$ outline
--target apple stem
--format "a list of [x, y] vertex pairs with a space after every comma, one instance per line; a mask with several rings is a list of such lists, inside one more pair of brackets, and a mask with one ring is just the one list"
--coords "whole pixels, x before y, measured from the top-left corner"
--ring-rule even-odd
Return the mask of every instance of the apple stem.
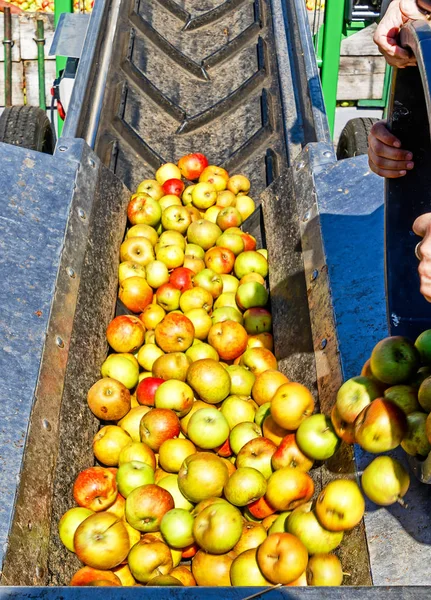
[[351, 573], [346, 572], [342, 572], [343, 577], [344, 576], [346, 576], [350, 577], [351, 575]]
[[397, 503], [398, 503], [404, 508], [408, 508], [408, 504], [400, 497], [397, 498]]

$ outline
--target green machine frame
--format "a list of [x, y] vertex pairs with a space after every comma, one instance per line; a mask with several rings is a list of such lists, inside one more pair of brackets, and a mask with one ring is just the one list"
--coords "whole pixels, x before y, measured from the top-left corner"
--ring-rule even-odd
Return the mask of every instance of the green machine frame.
[[[54, 23], [56, 28], [58, 23], [61, 13], [73, 13], [73, 0], [55, 0], [54, 5]], [[63, 57], [56, 57], [56, 76], [58, 77], [60, 73], [65, 67], [67, 58]], [[61, 118], [57, 116], [58, 130], [58, 135], [60, 136], [62, 132], [63, 126], [63, 122]]]
[[[377, 17], [368, 20], [352, 19], [348, 9], [348, 0], [326, 0], [323, 24], [314, 32], [314, 42], [318, 65], [320, 69], [322, 86], [325, 103], [331, 134], [333, 136], [334, 129], [340, 59], [341, 44], [342, 40], [364, 29], [376, 21]], [[389, 96], [391, 73], [391, 68], [387, 65], [385, 71], [382, 99], [374, 99], [358, 100], [358, 106], [373, 108], [385, 108]]]

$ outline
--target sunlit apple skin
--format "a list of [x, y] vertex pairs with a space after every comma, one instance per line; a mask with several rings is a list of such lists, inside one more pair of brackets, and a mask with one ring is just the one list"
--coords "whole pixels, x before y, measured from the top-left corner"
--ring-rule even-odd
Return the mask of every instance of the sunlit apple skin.
[[185, 417], [181, 418], [180, 422], [181, 428], [181, 432], [187, 437], [188, 425], [192, 415], [198, 410], [202, 408], [208, 408], [212, 406], [211, 404], [204, 402], [200, 400], [196, 400], [193, 405], [189, 413]]
[[128, 557], [128, 561], [129, 567], [134, 578], [142, 583], [146, 583], [155, 576], [162, 574], [167, 574], [172, 570], [173, 566], [172, 556], [169, 547], [163, 542], [157, 539], [146, 539], [142, 538], [130, 551]]
[[194, 400], [193, 390], [185, 382], [173, 380], [167, 380], [156, 390], [155, 399], [155, 404], [156, 408], [167, 409], [173, 410], [178, 417], [183, 417], [189, 412], [193, 404]]
[[267, 486], [266, 479], [260, 471], [250, 467], [239, 467], [230, 477], [224, 488], [224, 495], [229, 502], [236, 506], [245, 506], [257, 500], [265, 494]]
[[225, 306], [223, 307], [217, 308], [212, 312], [211, 317], [212, 321], [212, 325], [226, 321], [234, 321], [242, 325], [243, 319], [241, 312], [236, 308], [232, 306]]
[[232, 395], [240, 395], [251, 396], [251, 391], [254, 384], [256, 378], [253, 373], [243, 367], [239, 365], [229, 365], [227, 368], [231, 381], [231, 391], [230, 389]]
[[240, 451], [249, 441], [262, 436], [262, 430], [254, 423], [250, 422], [244, 422], [236, 425], [231, 431], [229, 437], [229, 441], [233, 452], [238, 455]]
[[107, 466], [117, 466], [121, 450], [132, 441], [129, 435], [125, 430], [118, 426], [110, 425], [101, 428], [95, 435], [93, 441], [93, 452], [97, 460]]
[[193, 536], [195, 540], [202, 549], [212, 554], [224, 554], [232, 549], [240, 539], [242, 533], [243, 523], [242, 515], [239, 509], [228, 503], [215, 503], [202, 510], [196, 517], [193, 526]]
[[[108, 506], [107, 512], [109, 512], [115, 515], [116, 517], [124, 520], [125, 518], [125, 497], [120, 494], [122, 493], [118, 493], [115, 501], [109, 508]], [[118, 468], [116, 472], [118, 473]]]
[[238, 227], [242, 224], [243, 220], [242, 216], [238, 209], [233, 206], [228, 206], [221, 210], [217, 217], [216, 223], [222, 231], [226, 231], [228, 229], [232, 227]]
[[118, 270], [118, 278], [120, 285], [126, 278], [137, 276], [141, 277], [145, 279], [146, 277], [146, 267], [135, 262], [131, 260], [127, 260], [120, 263]]
[[170, 275], [169, 282], [182, 292], [193, 287], [193, 280], [194, 274], [191, 270], [184, 267], [180, 267], [172, 271]]
[[200, 549], [193, 558], [192, 563], [192, 573], [196, 581], [198, 586], [224, 586], [222, 587], [231, 586], [230, 573], [231, 565], [236, 555], [233, 551], [222, 555], [218, 555], [210, 554]]
[[199, 246], [205, 250], [207, 250], [213, 246], [222, 233], [221, 229], [215, 224], [209, 221], [202, 219], [191, 224], [188, 229], [187, 234], [188, 242]]
[[290, 431], [280, 427], [278, 424], [276, 424], [270, 413], [264, 420], [262, 424], [262, 430], [264, 437], [269, 439], [278, 446], [282, 441], [284, 437], [291, 433]]
[[299, 427], [296, 433], [296, 441], [301, 451], [314, 460], [325, 460], [331, 457], [340, 446], [340, 440], [336, 434], [330, 418], [322, 414], [315, 414], [304, 420]]
[[145, 224], [157, 228], [160, 222], [162, 211], [158, 202], [146, 193], [140, 192], [132, 196], [127, 209], [127, 215], [129, 220], [132, 225], [141, 224]]
[[199, 178], [199, 182], [209, 182], [213, 184], [218, 192], [223, 191], [226, 187], [229, 176], [226, 170], [220, 167], [213, 165], [208, 165], [202, 172]]
[[85, 566], [78, 570], [74, 575], [71, 580], [69, 584], [71, 586], [85, 586], [89, 585], [92, 581], [108, 580], [112, 586], [120, 586], [121, 584], [119, 577], [110, 571], [95, 569], [89, 566]]
[[265, 278], [268, 274], [268, 262], [261, 254], [256, 251], [245, 251], [236, 258], [234, 268], [235, 274], [240, 280], [245, 275], [251, 272], [256, 272]]
[[268, 402], [258, 407], [257, 411], [256, 409], [255, 418], [255, 423], [260, 427], [262, 427], [264, 421], [269, 415], [270, 417], [270, 408], [271, 404], [272, 403]]
[[225, 442], [229, 436], [229, 425], [223, 414], [214, 407], [203, 408], [195, 412], [192, 416], [188, 424], [188, 436], [192, 442], [202, 449], [213, 449], [219, 446]]
[[139, 429], [140, 425], [140, 421], [146, 412], [150, 410], [150, 406], [142, 406], [138, 405], [131, 408], [129, 412], [119, 421], [116, 423], [121, 427], [130, 435], [133, 442], [140, 443], [140, 433]]
[[145, 328], [141, 320], [137, 317], [129, 315], [122, 315], [114, 318], [108, 326], [106, 334], [108, 342], [115, 352], [122, 353], [134, 353], [141, 347], [144, 342]]
[[[143, 323], [147, 330], [153, 331], [158, 323], [162, 321], [166, 313], [162, 307], [157, 304], [149, 304], [144, 310], [139, 317]], [[147, 343], [146, 339], [144, 343]]]
[[153, 364], [152, 373], [153, 377], [164, 379], [164, 380], [177, 379], [181, 381], [185, 381], [191, 361], [184, 352], [172, 352], [159, 357]]
[[427, 438], [426, 429], [426, 421], [428, 415], [422, 412], [413, 412], [406, 416], [407, 424], [407, 430], [401, 442], [401, 446], [406, 453], [412, 456], [419, 455], [423, 457], [427, 456], [431, 450], [431, 445]]
[[275, 514], [268, 517], [262, 522], [265, 526], [265, 521], [272, 519], [268, 528], [268, 535], [275, 533], [282, 533], [286, 532], [286, 525], [288, 516], [293, 512], [291, 511], [284, 511], [279, 514]]
[[143, 192], [149, 195], [156, 200], [159, 200], [163, 195], [163, 191], [161, 185], [154, 179], [146, 179], [139, 184], [137, 188], [137, 193]]
[[348, 380], [342, 385], [337, 394], [337, 409], [342, 419], [348, 423], [353, 423], [360, 412], [374, 400], [379, 397], [381, 391], [376, 383], [367, 377], [361, 376], [355, 377]]
[[184, 235], [177, 231], [169, 230], [170, 231], [165, 231], [160, 235], [156, 249], [166, 246], [172, 246], [170, 245], [176, 246], [180, 248], [184, 251], [186, 247], [186, 241]]
[[266, 306], [269, 296], [268, 292], [264, 286], [257, 282], [250, 281], [239, 285], [235, 298], [240, 309], [244, 311], [253, 308]]
[[257, 558], [258, 564], [264, 576], [273, 583], [277, 583], [288, 584], [295, 580], [305, 571], [308, 561], [308, 554], [306, 549], [300, 540], [291, 534], [287, 533], [277, 533], [269, 535], [257, 550]]
[[211, 453], [207, 452], [199, 452], [186, 458], [178, 474], [178, 482], [179, 488], [183, 495], [191, 502], [196, 503], [214, 496], [221, 496], [229, 475], [228, 469], [222, 459]]
[[148, 464], [137, 461], [132, 461], [119, 466], [116, 477], [118, 489], [124, 498], [128, 497], [132, 490], [143, 485], [154, 483], [154, 471]]
[[217, 361], [210, 359], [202, 359], [191, 364], [187, 373], [187, 382], [203, 401], [212, 404], [216, 404], [222, 401], [229, 395], [230, 389], [230, 378], [228, 372]]
[[186, 439], [175, 438], [167, 440], [162, 444], [159, 450], [159, 465], [166, 471], [172, 473], [178, 473], [185, 459], [196, 452], [196, 447], [190, 440]]
[[213, 297], [209, 291], [198, 286], [186, 291], [181, 295], [180, 302], [180, 309], [185, 313], [186, 313], [193, 309], [199, 308], [203, 308], [209, 313], [212, 309], [214, 300]]
[[155, 177], [158, 183], [162, 186], [167, 180], [172, 179], [181, 179], [181, 172], [179, 168], [173, 163], [164, 163], [156, 172]]
[[87, 517], [79, 526], [76, 531], [74, 537], [74, 542], [75, 552], [77, 556], [84, 564], [97, 569], [110, 569], [118, 565], [127, 557], [130, 547], [130, 542], [128, 533], [122, 521], [112, 514], [107, 512], [100, 512]]
[[140, 430], [141, 440], [147, 444], [153, 451], [157, 452], [164, 441], [178, 436], [180, 432], [180, 423], [178, 417], [175, 412], [169, 409], [159, 408], [154, 408], [144, 415], [140, 424]]
[[217, 191], [215, 187], [212, 183], [208, 182], [200, 182], [194, 186], [191, 192], [192, 202], [193, 206], [202, 211], [209, 209], [212, 206], [216, 204], [217, 195]]
[[351, 445], [355, 443], [354, 428], [354, 423], [348, 423], [342, 419], [338, 411], [337, 405], [335, 404], [331, 412], [331, 421], [335, 431], [336, 435], [346, 443]]
[[317, 554], [311, 557], [310, 557], [306, 572], [307, 582], [308, 586], [341, 586], [343, 579], [343, 573], [341, 564], [338, 558], [334, 554]]
[[244, 326], [248, 334], [253, 335], [261, 333], [270, 332], [272, 328], [272, 318], [271, 314], [267, 309], [260, 307], [253, 307], [246, 310], [243, 316], [244, 320]]
[[292, 510], [310, 500], [314, 492], [314, 482], [308, 474], [298, 470], [289, 467], [285, 467], [274, 472], [269, 478], [267, 490], [265, 497], [269, 504], [279, 511], [283, 511]]
[[153, 291], [144, 278], [140, 277], [129, 277], [122, 282], [119, 287], [119, 298], [129, 310], [135, 313], [140, 313], [152, 302], [153, 296]]
[[224, 233], [216, 240], [216, 246], [226, 248], [233, 252], [235, 256], [237, 256], [244, 251], [244, 242], [241, 236], [237, 234], [231, 233]]
[[422, 410], [417, 399], [418, 393], [417, 389], [409, 385], [398, 385], [387, 388], [384, 392], [384, 398], [393, 402], [407, 415], [413, 412]]
[[170, 283], [168, 282], [161, 285], [157, 290], [155, 294], [157, 304], [161, 306], [166, 312], [174, 311], [179, 309], [179, 303], [181, 294], [180, 290]]
[[274, 369], [269, 369], [256, 376], [255, 382], [253, 386], [251, 394], [256, 403], [260, 406], [271, 401], [274, 395], [281, 385], [289, 382], [289, 379], [282, 373]]
[[178, 229], [169, 227], [166, 227], [166, 220], [163, 224], [163, 214], [166, 209], [173, 206], [180, 207], [183, 205], [179, 196], [172, 194], [166, 194], [159, 200], [159, 204], [162, 209], [162, 216], [161, 223], [162, 227], [166, 230], [172, 230], [181, 231]]
[[172, 495], [166, 490], [155, 484], [147, 484], [134, 489], [128, 496], [126, 500], [126, 510], [125, 510], [127, 522], [136, 529], [142, 532], [153, 532], [159, 530], [162, 518], [165, 513], [174, 508], [174, 501]]
[[235, 293], [231, 292], [224, 292], [214, 301], [214, 310], [215, 310], [227, 307], [231, 307], [235, 308], [239, 312], [240, 312], [239, 308], [235, 300]]
[[273, 353], [265, 348], [256, 347], [254, 348], [248, 348], [241, 357], [240, 364], [245, 366], [251, 370], [256, 376], [267, 370], [277, 370], [277, 361]]
[[216, 272], [209, 268], [205, 268], [193, 277], [193, 285], [196, 287], [200, 287], [210, 292], [214, 299], [218, 297], [222, 293], [223, 287], [223, 282], [220, 274]]
[[241, 174], [235, 174], [228, 179], [227, 184], [227, 189], [236, 195], [240, 192], [248, 193], [250, 189], [251, 185], [249, 179], [245, 176]]
[[74, 535], [79, 525], [88, 517], [95, 513], [92, 510], [81, 507], [75, 507], [68, 510], [61, 518], [58, 525], [59, 537], [68, 550], [74, 553]]
[[406, 416], [400, 408], [390, 401], [378, 398], [365, 408], [358, 416], [355, 421], [355, 437], [356, 441], [364, 450], [374, 453], [379, 453], [388, 451], [397, 447], [401, 442], [407, 430]]
[[126, 446], [122, 450], [119, 457], [119, 466], [120, 466], [128, 462], [135, 461], [143, 462], [148, 465], [155, 471], [156, 465], [156, 461], [154, 453], [152, 449], [145, 443], [140, 441], [138, 442], [131, 442]]
[[221, 208], [228, 206], [233, 206], [235, 202], [236, 198], [235, 194], [228, 190], [223, 190], [217, 193], [217, 200], [216, 204]]
[[169, 492], [173, 496], [175, 508], [180, 508], [189, 511], [193, 510], [193, 504], [184, 496], [179, 488], [178, 478], [178, 474], [167, 474], [159, 480], [158, 485]]
[[188, 228], [192, 221], [191, 216], [189, 212], [186, 207], [182, 206], [177, 206], [173, 205], [168, 207], [163, 210], [161, 219], [163, 227], [167, 230], [172, 230], [180, 232], [181, 234], [185, 234]]
[[[253, 199], [246, 195], [239, 195], [236, 199], [235, 206], [241, 215], [243, 221], [253, 214], [256, 208], [256, 204]], [[265, 256], [267, 257], [267, 253]]]
[[174, 269], [183, 266], [185, 259], [184, 250], [180, 246], [176, 245], [167, 245], [156, 248], [156, 256], [157, 260], [164, 263], [168, 269]]
[[253, 404], [248, 401], [246, 396], [242, 397], [237, 395], [232, 395], [223, 401], [220, 411], [225, 417], [231, 430], [239, 423], [244, 422], [254, 422], [255, 410]]
[[104, 377], [95, 383], [90, 389], [87, 396], [87, 401], [90, 409], [97, 418], [108, 421], [115, 421], [120, 419], [126, 415], [129, 411], [131, 406], [130, 393], [128, 389], [121, 383], [114, 379]]
[[192, 322], [184, 315], [179, 313], [167, 314], [162, 322], [157, 325], [155, 331], [156, 342], [161, 349], [165, 352], [183, 352], [192, 345], [194, 337], [194, 327]]
[[217, 217], [219, 213], [222, 209], [222, 207], [216, 205], [212, 205], [214, 206], [210, 206], [203, 214], [203, 217], [207, 220], [212, 221], [210, 222], [216, 223]]
[[267, 535], [267, 531], [262, 524], [249, 522], [243, 522], [243, 528], [242, 533], [240, 538], [236, 545], [234, 546], [233, 551], [238, 555], [250, 549], [256, 548], [266, 539]]
[[191, 181], [197, 180], [201, 174], [204, 169], [208, 166], [208, 160], [204, 154], [198, 153], [191, 153], [180, 158], [177, 164], [183, 177]]
[[309, 502], [295, 509], [286, 520], [286, 531], [294, 535], [300, 539], [305, 546], [309, 554], [325, 553], [330, 552], [341, 544], [344, 534], [342, 531], [336, 532], [325, 530], [320, 524], [314, 513], [311, 509], [313, 503]]
[[384, 506], [388, 506], [398, 501], [407, 493], [410, 483], [410, 478], [408, 473], [402, 465], [396, 460], [388, 456], [379, 456], [372, 461], [365, 469], [362, 475], [361, 480], [362, 489], [368, 498], [377, 505]]
[[161, 378], [147, 377], [140, 382], [137, 387], [136, 392], [136, 396], [139, 404], [148, 406], [152, 407], [155, 406], [155, 394], [157, 390], [160, 386], [165, 380]]
[[[197, 584], [191, 572], [191, 567], [184, 566], [180, 565], [180, 566], [174, 568], [171, 572], [171, 576], [177, 578], [185, 586], [196, 586]], [[188, 556], [184, 556], [184, 551], [183, 553], [183, 558], [188, 558]]]
[[271, 463], [272, 459], [277, 447], [273, 442], [263, 437], [257, 437], [247, 442], [241, 449], [237, 455], [236, 464], [237, 468], [246, 467], [251, 467], [260, 471], [267, 480], [270, 477], [273, 471]]
[[220, 322], [212, 326], [208, 334], [208, 343], [215, 348], [219, 356], [223, 360], [233, 360], [243, 354], [247, 347], [248, 338], [247, 333], [242, 325], [234, 321], [228, 320], [226, 321]]
[[180, 179], [176, 178], [172, 178], [165, 181], [162, 186], [163, 194], [168, 195], [172, 194], [180, 197], [185, 189], [185, 183]]
[[372, 372], [377, 379], [387, 384], [394, 385], [402, 383], [406, 383], [413, 377], [420, 365], [419, 352], [411, 341], [401, 336], [393, 336], [381, 340], [374, 348], [371, 355], [370, 363]]
[[127, 238], [122, 244], [120, 248], [120, 262], [129, 261], [133, 261], [143, 266], [145, 266], [155, 259], [153, 246], [149, 239], [142, 237], [137, 237], [135, 238]]
[[213, 347], [206, 343], [202, 342], [197, 344], [192, 345], [186, 352], [186, 356], [193, 362], [204, 359], [211, 359], [219, 361], [219, 357], [216, 350]]
[[250, 548], [239, 554], [234, 560], [231, 566], [230, 573], [231, 582], [233, 586], [271, 586], [271, 582], [264, 577], [257, 562], [257, 548]]
[[152, 371], [153, 365], [154, 363], [159, 357], [165, 355], [162, 349], [154, 343], [151, 343], [147, 341], [144, 346], [141, 347], [137, 354], [138, 364], [147, 372]]
[[354, 528], [362, 519], [365, 509], [365, 502], [357, 483], [351, 480], [339, 479], [330, 482], [321, 492], [316, 500], [315, 511], [316, 515], [321, 525], [326, 529], [330, 531], [343, 531]]
[[284, 437], [272, 456], [272, 466], [275, 471], [285, 467], [295, 468], [301, 470], [299, 471], [307, 472], [312, 468], [314, 461], [304, 454], [300, 449], [296, 442], [296, 437], [294, 433], [291, 433]]
[[276, 423], [285, 429], [292, 430], [296, 430], [305, 419], [312, 415], [315, 406], [313, 397], [307, 388], [299, 383], [293, 382], [289, 382], [279, 387], [275, 393], [271, 401], [271, 415]]
[[233, 269], [235, 261], [235, 254], [229, 249], [216, 246], [209, 249], [205, 254], [204, 260], [206, 265], [206, 267], [219, 274], [229, 274]]

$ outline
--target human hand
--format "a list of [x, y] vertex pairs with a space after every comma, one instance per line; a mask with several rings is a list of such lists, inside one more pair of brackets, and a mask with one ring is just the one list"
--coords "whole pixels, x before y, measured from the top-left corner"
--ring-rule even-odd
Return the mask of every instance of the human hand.
[[415, 0], [393, 0], [390, 4], [386, 13], [375, 31], [373, 39], [389, 65], [400, 68], [416, 65], [416, 59], [405, 49], [400, 46], [398, 42], [398, 36], [402, 25], [411, 18], [420, 18], [418, 17], [410, 17], [409, 14], [420, 14], [422, 19], [424, 16], [418, 9]]
[[428, 302], [431, 302], [431, 213], [426, 213], [416, 219], [413, 225], [413, 230], [417, 235], [422, 237], [423, 239], [416, 248], [416, 253], [420, 261], [418, 269], [420, 280], [420, 292]]
[[368, 151], [369, 165], [372, 171], [382, 177], [389, 178], [398, 178], [406, 175], [407, 171], [413, 169], [414, 165], [412, 161], [413, 157], [412, 153], [407, 150], [401, 149], [401, 142], [387, 129], [385, 121], [379, 121], [373, 125], [368, 138], [369, 146]]

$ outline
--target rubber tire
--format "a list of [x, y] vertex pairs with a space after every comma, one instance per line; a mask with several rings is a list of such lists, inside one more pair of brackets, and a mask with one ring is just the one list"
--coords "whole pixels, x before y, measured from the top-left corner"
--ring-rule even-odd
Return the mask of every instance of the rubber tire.
[[380, 119], [372, 118], [356, 118], [347, 122], [347, 123], [343, 129], [338, 142], [337, 151], [337, 159], [340, 160], [366, 154], [368, 153], [368, 137], [372, 127]]
[[0, 118], [0, 141], [6, 143], [49, 154], [53, 154], [54, 148], [54, 138], [52, 128], [49, 120], [45, 112], [40, 108], [33, 106], [14, 106], [5, 108]]

